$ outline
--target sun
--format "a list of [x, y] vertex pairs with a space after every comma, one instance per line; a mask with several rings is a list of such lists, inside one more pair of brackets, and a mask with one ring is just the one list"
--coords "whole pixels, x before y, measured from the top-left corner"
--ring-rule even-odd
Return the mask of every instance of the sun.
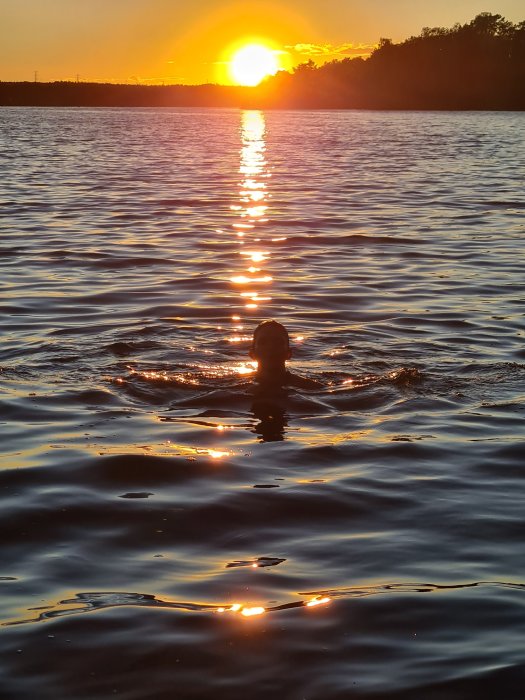
[[234, 53], [229, 64], [229, 68], [232, 81], [238, 85], [249, 86], [256, 86], [266, 77], [275, 74], [280, 68], [280, 64], [275, 51], [268, 48], [261, 44], [254, 43], [245, 45]]

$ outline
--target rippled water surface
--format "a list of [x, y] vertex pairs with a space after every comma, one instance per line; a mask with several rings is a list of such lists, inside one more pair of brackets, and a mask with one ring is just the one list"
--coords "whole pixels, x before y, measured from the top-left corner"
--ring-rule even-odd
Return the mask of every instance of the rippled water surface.
[[[516, 113], [246, 112], [209, 110], [14, 109], [0, 110], [0, 333], [0, 497], [0, 698], [15, 699], [126, 698], [282, 698], [293, 700], [522, 697], [525, 680], [524, 463], [525, 298], [524, 255], [525, 115]], [[290, 368], [325, 385], [316, 391], [290, 390], [263, 403], [254, 400], [249, 344], [256, 323], [272, 316], [288, 326], [294, 350]]]

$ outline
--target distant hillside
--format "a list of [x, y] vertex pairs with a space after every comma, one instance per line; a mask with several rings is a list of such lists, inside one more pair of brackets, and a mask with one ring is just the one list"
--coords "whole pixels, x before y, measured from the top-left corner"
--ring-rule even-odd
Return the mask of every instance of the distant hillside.
[[378, 48], [366, 59], [357, 58], [334, 61], [318, 67], [311, 61], [300, 65], [292, 72], [281, 71], [255, 88], [211, 85], [191, 86], [151, 86], [61, 82], [49, 83], [0, 83], [0, 105], [67, 106], [183, 106], [261, 108], [348, 108], [371, 109], [525, 110], [525, 21], [515, 25], [497, 14], [482, 13], [467, 24], [446, 28], [424, 28], [420, 35], [395, 45], [390, 39], [381, 39]]

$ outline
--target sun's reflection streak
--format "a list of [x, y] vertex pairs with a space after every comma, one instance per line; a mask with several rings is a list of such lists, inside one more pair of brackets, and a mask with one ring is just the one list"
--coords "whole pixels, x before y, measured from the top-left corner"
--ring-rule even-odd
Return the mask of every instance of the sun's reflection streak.
[[262, 606], [257, 606], [245, 605], [242, 603], [236, 603], [226, 606], [218, 606], [214, 611], [220, 614], [227, 613], [237, 613], [245, 617], [250, 617], [262, 615], [269, 612], [276, 612], [284, 609], [302, 607], [307, 608], [311, 608], [319, 606], [325, 606], [333, 600], [328, 596], [317, 595], [307, 601], [302, 601], [295, 603], [274, 606], [266, 608]]
[[274, 279], [258, 265], [268, 260], [269, 252], [255, 249], [245, 250], [244, 247], [261, 240], [261, 235], [268, 220], [268, 201], [267, 182], [270, 177], [266, 159], [266, 125], [263, 112], [255, 110], [247, 110], [242, 113], [241, 122], [241, 146], [239, 172], [241, 176], [239, 187], [239, 199], [229, 208], [238, 215], [230, 227], [239, 241], [239, 246], [243, 246], [238, 252], [241, 257], [241, 269], [229, 279], [234, 288], [238, 289], [241, 303], [244, 308], [244, 313], [250, 313], [258, 310], [260, 306], [271, 301], [271, 297], [266, 294], [260, 295]]

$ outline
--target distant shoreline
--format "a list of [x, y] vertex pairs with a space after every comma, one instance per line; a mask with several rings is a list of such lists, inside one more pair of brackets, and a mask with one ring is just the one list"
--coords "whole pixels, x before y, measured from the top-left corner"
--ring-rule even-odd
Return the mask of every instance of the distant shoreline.
[[503, 105], [497, 100], [476, 101], [471, 104], [463, 102], [460, 106], [452, 101], [442, 104], [427, 99], [424, 105], [412, 99], [406, 101], [396, 100], [396, 105], [390, 100], [355, 99], [352, 103], [342, 104], [338, 96], [332, 101], [324, 96], [322, 100], [311, 99], [307, 101], [269, 95], [266, 88], [213, 85], [191, 85], [155, 86], [94, 83], [82, 83], [61, 81], [48, 83], [18, 82], [0, 82], [0, 107], [94, 107], [163, 108], [185, 107], [255, 109], [286, 109], [295, 110], [308, 109], [331, 110], [422, 111], [525, 111], [525, 101], [517, 95], [513, 103]]

